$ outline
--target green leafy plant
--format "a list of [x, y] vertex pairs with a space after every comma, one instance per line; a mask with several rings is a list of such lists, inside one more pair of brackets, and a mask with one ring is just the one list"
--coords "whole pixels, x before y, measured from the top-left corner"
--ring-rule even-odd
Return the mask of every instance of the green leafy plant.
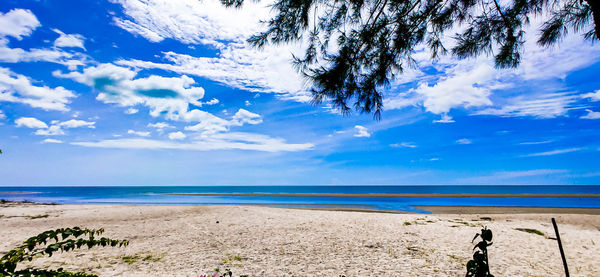
[[541, 231], [536, 229], [526, 228], [515, 228], [515, 230], [516, 230], [529, 233], [534, 234], [541, 236], [546, 237], [546, 234]]
[[89, 229], [77, 227], [73, 227], [46, 231], [26, 240], [19, 246], [9, 251], [7, 254], [0, 258], [0, 277], [7, 276], [56, 276], [65, 277], [70, 276], [87, 277], [96, 275], [80, 272], [69, 272], [60, 268], [56, 270], [46, 269], [28, 268], [16, 270], [20, 262], [31, 261], [35, 258], [46, 255], [50, 257], [57, 251], [66, 252], [86, 246], [90, 249], [95, 246], [103, 246], [122, 247], [127, 246], [129, 242], [126, 240], [116, 240], [104, 237], [98, 238], [104, 231], [104, 229]]
[[467, 263], [467, 272], [466, 277], [493, 277], [489, 270], [488, 256], [487, 247], [492, 245], [493, 232], [485, 227], [481, 231], [481, 233], [477, 233], [473, 239], [472, 242], [480, 236], [481, 240], [473, 249], [475, 251], [473, 255], [473, 259]]

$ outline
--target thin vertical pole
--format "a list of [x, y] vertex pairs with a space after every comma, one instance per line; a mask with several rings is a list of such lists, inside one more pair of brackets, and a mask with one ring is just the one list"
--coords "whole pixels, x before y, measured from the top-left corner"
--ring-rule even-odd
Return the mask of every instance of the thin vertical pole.
[[566, 258], [563, 249], [559, 233], [558, 228], [556, 222], [554, 218], [552, 218], [552, 222], [555, 232], [559, 248], [562, 259], [566, 277], [570, 277], [569, 273]]

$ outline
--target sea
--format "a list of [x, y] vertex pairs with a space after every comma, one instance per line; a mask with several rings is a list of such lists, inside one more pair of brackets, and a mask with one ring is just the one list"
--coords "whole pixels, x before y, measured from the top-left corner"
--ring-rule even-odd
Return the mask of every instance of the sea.
[[[441, 186], [93, 186], [15, 187], [0, 187], [0, 199], [11, 201], [26, 201], [61, 204], [107, 204], [152, 205], [254, 205], [284, 207], [346, 208], [427, 213], [418, 209], [418, 205], [471, 206], [565, 207], [600, 208], [600, 198], [573, 197], [569, 198], [553, 198], [501, 197], [506, 194], [575, 194], [579, 195], [600, 194], [600, 185], [532, 185], [472, 186], [445, 185]], [[377, 197], [355, 196], [374, 193], [383, 194], [496, 194], [499, 197]], [[193, 193], [208, 194], [258, 194], [262, 193], [283, 194], [306, 193], [315, 194], [344, 194], [349, 197], [315, 195], [307, 196], [274, 196], [270, 195], [240, 196], [221, 195], [217, 196], [195, 195], [184, 195]]]

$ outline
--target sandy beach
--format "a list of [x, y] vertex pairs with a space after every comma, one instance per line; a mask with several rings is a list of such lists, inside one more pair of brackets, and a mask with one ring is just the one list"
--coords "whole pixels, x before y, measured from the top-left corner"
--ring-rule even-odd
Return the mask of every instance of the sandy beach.
[[[105, 228], [107, 237], [131, 240], [127, 248], [94, 248], [59, 254], [49, 258], [42, 258], [32, 261], [36, 266], [82, 270], [102, 276], [195, 276], [214, 272], [215, 268], [230, 268], [236, 276], [464, 276], [466, 263], [472, 255], [471, 239], [484, 225], [494, 231], [494, 242], [489, 251], [491, 270], [495, 276], [564, 276], [561, 260], [550, 219], [554, 216], [558, 223], [572, 276], [600, 276], [600, 216], [579, 210], [549, 211], [553, 214], [526, 211], [485, 209], [481, 215], [471, 208], [436, 209], [428, 207], [435, 214], [399, 214], [297, 209], [248, 206], [125, 206], [71, 205], [3, 204], [0, 208], [0, 254], [4, 254], [25, 239], [48, 229], [77, 226], [92, 228]], [[537, 229], [545, 235], [540, 235], [519, 230], [520, 228]]]

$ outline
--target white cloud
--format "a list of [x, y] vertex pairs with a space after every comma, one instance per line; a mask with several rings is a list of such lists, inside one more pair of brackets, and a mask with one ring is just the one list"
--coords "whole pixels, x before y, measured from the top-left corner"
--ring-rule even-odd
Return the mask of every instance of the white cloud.
[[575, 152], [583, 150], [583, 148], [569, 148], [567, 149], [560, 149], [551, 151], [536, 153], [524, 155], [520, 156], [522, 157], [526, 157], [545, 156], [550, 156], [555, 155], [568, 153]]
[[85, 38], [81, 35], [77, 34], [66, 34], [63, 32], [57, 29], [53, 29], [53, 32], [54, 31], [60, 35], [54, 42], [54, 46], [59, 47], [71, 47], [80, 48], [85, 50], [84, 43], [85, 42], [83, 42]]
[[116, 63], [141, 68], [158, 68], [184, 74], [200, 76], [223, 83], [229, 86], [256, 92], [274, 92], [292, 100], [309, 101], [311, 96], [305, 91], [302, 79], [290, 63], [291, 53], [299, 51], [298, 45], [269, 45], [260, 50], [249, 46], [245, 39], [258, 32], [265, 26], [260, 23], [260, 19], [268, 19], [270, 15], [270, 2], [246, 2], [243, 9], [226, 8], [217, 0], [194, 1], [176, 0], [143, 1], [137, 0], [112, 0], [123, 6], [124, 18], [115, 17], [114, 21], [116, 25], [136, 35], [140, 35], [153, 42], [159, 42], [166, 38], [174, 39], [187, 44], [206, 44], [215, 47], [219, 52], [216, 57], [198, 57], [170, 52], [163, 53], [167, 63], [158, 63], [136, 60], [125, 60]]
[[55, 139], [51, 139], [49, 138], [44, 140], [43, 139], [42, 143], [63, 143], [63, 141]]
[[127, 133], [130, 134], [143, 137], [147, 137], [150, 136], [150, 132], [142, 131], [140, 131], [128, 130]]
[[231, 120], [226, 120], [206, 112], [198, 111], [198, 117], [201, 118], [200, 123], [191, 126], [187, 126], [183, 129], [190, 131], [194, 131], [203, 133], [208, 134], [213, 134], [228, 131], [231, 126], [241, 126], [245, 124], [249, 124], [254, 125], [262, 123], [262, 119], [260, 115], [250, 112], [244, 109], [239, 109], [232, 118]]
[[215, 98], [214, 98], [209, 101], [201, 103], [204, 105], [214, 105], [219, 103], [219, 100]]
[[423, 97], [423, 105], [427, 111], [437, 114], [447, 114], [452, 108], [461, 107], [476, 107], [492, 105], [492, 101], [488, 98], [491, 94], [490, 83], [496, 83], [493, 82], [495, 74], [493, 67], [487, 64], [480, 64], [475, 67], [465, 69], [464, 66], [456, 66], [448, 75], [448, 77], [444, 77], [433, 86], [429, 86], [428, 83], [422, 83], [413, 91]]
[[589, 109], [587, 109], [585, 110], [589, 113], [588, 114], [580, 117], [580, 118], [585, 119], [600, 119], [600, 112], [596, 112]]
[[35, 133], [35, 135], [51, 136], [60, 135], [64, 135], [65, 133], [61, 126], [57, 125], [51, 125], [49, 128], [45, 129], [38, 129]]
[[17, 127], [23, 127], [34, 128], [39, 129], [33, 134], [47, 136], [62, 135], [66, 134], [62, 128], [78, 128], [82, 127], [95, 128], [95, 122], [91, 122], [80, 120], [70, 120], [62, 122], [56, 120], [51, 122], [52, 126], [48, 126], [45, 122], [32, 117], [22, 117], [14, 121]]
[[245, 106], [251, 106], [251, 105], [250, 101], [246, 100], [245, 102]]
[[525, 37], [526, 41], [523, 48], [522, 58], [521, 63], [518, 68], [513, 70], [515, 76], [520, 77], [512, 82], [514, 82], [520, 79], [531, 80], [547, 80], [553, 78], [563, 79], [570, 73], [574, 71], [588, 66], [599, 60], [600, 56], [600, 47], [591, 41], [582, 39], [582, 33], [571, 32], [564, 36], [556, 47], [543, 47], [536, 44], [539, 37], [539, 31], [541, 24], [549, 19], [544, 16], [531, 17], [531, 22], [525, 30]]
[[172, 132], [168, 134], [168, 138], [172, 140], [181, 140], [186, 138], [187, 136], [183, 133], [180, 131], [176, 132]]
[[195, 80], [185, 75], [178, 77], [165, 77], [153, 75], [143, 78], [136, 78], [137, 72], [128, 68], [116, 66], [112, 64], [102, 64], [95, 67], [89, 67], [80, 72], [61, 73], [57, 71], [53, 72], [56, 77], [69, 78], [95, 88], [98, 92], [96, 99], [105, 103], [113, 103], [123, 107], [131, 107], [137, 105], [143, 105], [149, 107], [151, 116], [156, 117], [164, 115], [167, 119], [185, 121], [200, 121], [203, 112], [199, 110], [188, 111], [190, 105], [203, 106], [199, 100], [204, 96], [203, 88], [194, 86]]
[[356, 133], [353, 135], [356, 137], [370, 137], [371, 135], [371, 133], [369, 133], [367, 128], [363, 126], [357, 125], [355, 125], [354, 129], [355, 127]]
[[223, 132], [228, 131], [230, 125], [231, 125], [230, 121], [221, 118], [206, 112], [200, 111], [198, 113], [198, 117], [202, 116], [200, 123], [192, 126], [186, 126], [184, 129], [188, 131], [196, 131], [206, 133], [212, 133]]
[[464, 145], [468, 144], [472, 144], [472, 141], [468, 139], [464, 138], [456, 140], [457, 145], [458, 144], [462, 144]]
[[291, 55], [281, 53], [289, 53], [298, 51], [287, 50], [281, 46], [267, 46], [263, 49], [259, 50], [249, 47], [246, 42], [228, 44], [217, 57], [198, 57], [170, 52], [164, 53], [164, 58], [170, 63], [158, 63], [136, 60], [125, 60], [117, 61], [116, 64], [137, 68], [158, 69], [207, 78], [224, 84], [234, 88], [242, 89], [253, 92], [264, 92], [277, 93], [283, 98], [303, 102], [309, 102], [312, 98], [309, 92], [305, 90], [302, 76], [298, 74], [291, 64]]
[[538, 141], [524, 142], [518, 143], [521, 145], [532, 145], [545, 144], [553, 142], [552, 140], [546, 140], [544, 141]]
[[15, 122], [17, 127], [38, 128], [36, 129], [44, 128], [48, 128], [48, 125], [42, 121], [38, 119], [31, 117], [22, 117], [15, 120]]
[[139, 112], [139, 110], [134, 108], [130, 108], [126, 110], [125, 113], [126, 114], [135, 114]]
[[270, 152], [293, 151], [300, 151], [313, 149], [314, 145], [309, 143], [299, 144], [287, 144], [285, 140], [252, 133], [223, 133], [210, 138], [204, 138], [200, 137], [199, 139], [189, 143], [178, 143], [169, 141], [165, 141], [145, 139], [123, 139], [105, 140], [94, 142], [74, 142], [71, 144], [89, 147], [112, 148], [143, 149], [168, 149], [191, 150], [203, 151], [218, 150], [226, 150], [233, 149], [263, 151]]
[[3, 111], [1, 109], [0, 111], [0, 119], [5, 119], [6, 117]]
[[32, 48], [28, 50], [24, 50], [20, 48], [12, 48], [7, 45], [8, 41], [0, 38], [0, 62], [9, 63], [34, 62], [42, 61], [55, 63], [67, 66], [71, 70], [75, 70], [78, 66], [82, 66], [89, 60], [89, 56], [76, 52], [66, 52], [57, 48]]
[[5, 36], [12, 36], [21, 41], [22, 37], [31, 35], [34, 30], [38, 27], [41, 26], [40, 23], [36, 17], [30, 10], [18, 9], [13, 9], [6, 13], [0, 13], [0, 37]]
[[402, 143], [398, 143], [390, 144], [391, 147], [398, 148], [416, 148], [417, 146], [417, 145], [411, 142], [400, 142]]
[[439, 120], [435, 120], [432, 122], [437, 123], [453, 123], [455, 122], [452, 117], [446, 114], [442, 114], [442, 116]]
[[212, 0], [199, 1], [169, 0], [144, 1], [140, 0], [112, 0], [112, 2], [122, 5], [125, 18], [113, 17], [114, 23], [118, 26], [134, 34], [139, 35], [153, 42], [159, 42], [167, 38], [173, 39], [188, 44], [208, 44], [216, 46], [222, 46], [222, 41], [242, 41], [258, 30], [261, 19], [265, 19], [269, 14], [268, 3], [246, 2], [243, 9], [232, 9], [224, 7], [220, 1]]
[[[290, 65], [290, 53], [300, 53], [300, 43], [280, 46], [268, 46], [261, 50], [252, 49], [244, 42], [249, 36], [263, 30], [265, 26], [258, 24], [258, 19], [270, 19], [269, 2], [246, 2], [244, 9], [225, 9], [217, 0], [197, 1], [173, 0], [144, 1], [140, 0], [112, 0], [122, 5], [125, 17], [114, 17], [115, 24], [132, 33], [156, 42], [168, 38], [177, 40], [183, 43], [207, 44], [215, 47], [219, 52], [216, 57], [199, 57], [171, 52], [164, 53], [164, 63], [135, 60], [123, 60], [116, 63], [137, 68], [156, 68], [184, 74], [200, 76], [234, 87], [259, 92], [272, 92], [280, 94], [283, 98], [305, 102], [312, 99], [300, 77]], [[548, 18], [540, 16], [531, 18], [532, 22], [525, 30], [527, 41], [522, 54], [522, 63], [518, 69], [494, 70], [492, 56], [475, 59], [459, 60], [449, 55], [432, 63], [428, 50], [420, 50], [414, 55], [419, 68], [407, 70], [391, 83], [394, 89], [387, 92], [384, 104], [385, 109], [401, 109], [408, 106], [423, 106], [428, 112], [445, 115], [439, 122], [452, 122], [449, 112], [457, 108], [476, 109], [494, 105], [493, 100], [501, 104], [484, 111], [485, 114], [520, 116], [533, 116], [537, 118], [547, 118], [549, 111], [540, 111], [542, 115], [533, 111], [517, 112], [513, 102], [503, 103], [503, 96], [492, 92], [527, 81], [536, 81], [563, 78], [568, 74], [596, 62], [600, 56], [600, 47], [582, 40], [579, 34], [569, 34], [562, 41], [559, 47], [541, 47], [536, 44], [539, 26]], [[401, 84], [406, 84], [417, 81], [420, 85], [406, 93], [406, 89], [395, 89]], [[437, 75], [425, 74], [425, 69], [435, 68]], [[551, 116], [563, 115], [557, 110]]]
[[172, 126], [165, 122], [158, 122], [156, 123], [150, 123], [146, 126], [148, 127], [155, 128], [160, 130], [168, 128], [174, 128], [174, 126]]
[[419, 103], [419, 99], [418, 97], [414, 97], [410, 95], [407, 93], [398, 93], [396, 94], [391, 94], [388, 96], [384, 98], [384, 108], [389, 110], [400, 109], [411, 106], [415, 106]]
[[499, 108], [489, 108], [473, 112], [476, 115], [495, 115], [503, 117], [522, 117], [529, 116], [537, 118], [552, 118], [562, 116], [566, 116], [568, 111], [581, 108], [577, 103], [577, 95], [566, 93], [550, 93], [552, 94], [534, 95], [522, 95], [509, 99], [509, 103]]
[[[526, 30], [527, 41], [522, 53], [522, 60], [519, 68], [498, 70], [493, 69], [492, 57], [479, 57], [475, 59], [459, 60], [449, 55], [445, 56], [434, 62], [430, 60], [430, 52], [426, 49], [418, 51], [415, 55], [418, 71], [434, 68], [436, 73], [418, 74], [410, 73], [411, 77], [393, 81], [392, 87], [399, 85], [395, 83], [402, 83], [410, 87], [409, 82], [419, 82], [419, 87], [406, 93], [402, 92], [395, 94], [396, 91], [406, 91], [406, 88], [394, 88], [387, 97], [385, 109], [399, 109], [412, 105], [423, 105], [427, 111], [437, 114], [446, 114], [453, 108], [463, 107], [474, 110], [474, 114], [484, 114], [515, 117], [530, 116], [537, 118], [548, 118], [566, 115], [569, 110], [579, 108], [576, 95], [556, 92], [563, 90], [559, 83], [571, 72], [588, 66], [600, 60], [600, 46], [583, 40], [579, 34], [570, 34], [562, 40], [558, 47], [540, 47], [536, 43], [540, 25], [545, 19], [537, 16]], [[514, 86], [519, 86], [524, 82], [548, 82], [548, 80], [559, 84], [547, 87], [544, 92], [522, 92], [519, 97], [504, 96], [502, 90]], [[583, 96], [595, 101], [600, 100], [600, 89], [596, 94], [590, 93]], [[494, 106], [479, 112], [477, 111], [488, 106]], [[449, 122], [443, 118], [440, 122]], [[450, 42], [445, 46], [453, 46]]]
[[587, 93], [582, 95], [581, 97], [584, 98], [588, 98], [592, 101], [600, 101], [600, 89], [593, 92]]
[[0, 101], [19, 103], [25, 104], [37, 108], [41, 108], [45, 110], [69, 111], [67, 104], [70, 103], [70, 98], [75, 98], [75, 93], [60, 86], [55, 88], [51, 88], [46, 86], [35, 86], [29, 78], [23, 75], [17, 74], [9, 70], [10, 69], [0, 67]]
[[[71, 69], [75, 69], [76, 67], [84, 64], [89, 59], [86, 55], [79, 53], [66, 52], [57, 48], [30, 48], [28, 51], [20, 48], [12, 48], [8, 46], [9, 41], [6, 37], [11, 36], [21, 40], [23, 37], [31, 35], [34, 30], [41, 25], [32, 12], [28, 10], [18, 9], [14, 9], [4, 14], [0, 12], [0, 62], [13, 63], [43, 61], [57, 63], [67, 66]], [[83, 48], [83, 42], [79, 46], [75, 41], [79, 35], [67, 35], [55, 29], [54, 30], [61, 35], [55, 42], [55, 46], [73, 46]]]
[[70, 119], [72, 120], [65, 121], [58, 124], [59, 126], [67, 128], [77, 128], [82, 127], [95, 128], [95, 122], [91, 122], [82, 120], [78, 120]]
[[246, 123], [253, 125], [259, 124], [262, 123], [262, 119], [260, 115], [250, 112], [244, 109], [239, 109], [232, 118], [231, 122], [234, 126], [235, 125], [241, 126]]

